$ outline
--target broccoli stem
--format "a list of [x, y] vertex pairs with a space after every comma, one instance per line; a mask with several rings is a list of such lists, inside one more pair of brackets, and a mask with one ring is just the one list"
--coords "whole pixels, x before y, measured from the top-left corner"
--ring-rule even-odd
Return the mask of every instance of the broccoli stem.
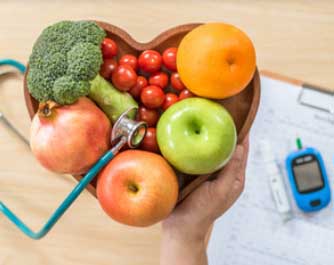
[[[112, 84], [107, 81], [98, 74], [90, 83], [91, 83], [90, 91], [88, 96], [102, 109], [111, 121], [113, 124], [122, 113], [132, 107], [138, 107], [137, 103], [128, 92], [121, 92], [112, 86]], [[131, 112], [129, 116], [134, 119], [135, 117], [135, 112]]]

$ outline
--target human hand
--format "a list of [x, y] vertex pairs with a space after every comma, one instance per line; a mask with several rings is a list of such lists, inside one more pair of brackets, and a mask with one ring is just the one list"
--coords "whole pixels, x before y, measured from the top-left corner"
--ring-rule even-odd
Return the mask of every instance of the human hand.
[[248, 135], [242, 144], [238, 145], [230, 161], [220, 172], [216, 173], [216, 177], [214, 180], [205, 182], [189, 195], [172, 213], [162, 224], [162, 233], [161, 254], [160, 265], [169, 264], [181, 265], [190, 264], [207, 264], [206, 251], [206, 237], [214, 221], [228, 210], [237, 199], [243, 190], [245, 179], [245, 172], [247, 161], [249, 145]]

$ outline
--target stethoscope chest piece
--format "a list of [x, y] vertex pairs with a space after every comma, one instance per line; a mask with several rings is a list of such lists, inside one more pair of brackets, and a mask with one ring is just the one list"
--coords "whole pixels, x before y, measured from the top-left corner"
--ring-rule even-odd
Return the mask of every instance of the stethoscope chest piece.
[[112, 144], [115, 140], [120, 139], [126, 139], [126, 143], [130, 148], [134, 148], [138, 147], [144, 138], [147, 130], [147, 124], [144, 122], [140, 121], [136, 121], [132, 119], [129, 118], [129, 114], [134, 112], [137, 111], [137, 108], [133, 107], [124, 112], [117, 120], [113, 126], [111, 137]]

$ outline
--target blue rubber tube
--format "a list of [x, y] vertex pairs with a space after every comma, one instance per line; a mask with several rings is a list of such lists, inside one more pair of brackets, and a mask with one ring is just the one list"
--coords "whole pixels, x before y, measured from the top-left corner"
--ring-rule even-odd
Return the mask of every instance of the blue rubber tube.
[[22, 73], [24, 73], [26, 70], [26, 66], [21, 63], [15, 60], [11, 59], [0, 59], [0, 66], [3, 65], [8, 65], [12, 66], [16, 68]]
[[41, 238], [45, 236], [52, 228], [65, 212], [72, 204], [86, 187], [100, 171], [114, 156], [113, 150], [110, 150], [102, 156], [99, 160], [88, 172], [80, 181], [55, 211], [40, 231], [36, 232], [33, 231], [20, 219], [8, 208], [0, 201], [0, 211], [25, 234], [29, 237], [36, 240]]

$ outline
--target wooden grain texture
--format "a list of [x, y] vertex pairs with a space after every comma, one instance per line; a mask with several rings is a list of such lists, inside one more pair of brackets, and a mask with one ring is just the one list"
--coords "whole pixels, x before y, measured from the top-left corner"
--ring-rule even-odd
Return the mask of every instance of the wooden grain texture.
[[[316, 1], [303, 1], [299, 0], [281, 1], [268, 0], [264, 1], [215, 1], [211, 0], [201, 1], [155, 1], [151, 0], [135, 1], [124, 0], [120, 1], [109, 0], [105, 1], [73, 1], [1, 0], [0, 5], [0, 57], [11, 57], [27, 62], [33, 42], [45, 26], [62, 19], [93, 19], [106, 21], [125, 29], [137, 40], [146, 42], [164, 30], [180, 24], [190, 23], [196, 21], [225, 21], [236, 25], [244, 30], [253, 39], [257, 52], [257, 64], [260, 70], [266, 69], [322, 86], [334, 88], [334, 2], [330, 0]], [[135, 229], [120, 225], [110, 220], [101, 210], [95, 199], [88, 192], [84, 192], [57, 225], [48, 237], [38, 242], [29, 240], [22, 235], [4, 218], [0, 217], [0, 265], [25, 264], [116, 264], [120, 265], [137, 264], [153, 265], [158, 263], [160, 234], [160, 225], [144, 229]], [[0, 124], [0, 198], [9, 205], [33, 227], [38, 228], [75, 184], [75, 180], [67, 176], [59, 177], [47, 172], [41, 168], [24, 145], [20, 143], [12, 133]], [[18, 75], [9, 80], [0, 80], [0, 108], [16, 126], [28, 137], [30, 120], [24, 105], [22, 90], [22, 77]]]
[[[106, 22], [96, 21], [99, 26], [104, 29], [108, 37], [116, 41], [118, 48], [118, 58], [126, 54], [132, 54], [138, 57], [141, 52], [145, 50], [156, 50], [161, 53], [169, 47], [178, 47], [183, 37], [190, 31], [200, 25], [196, 23], [180, 25], [166, 30], [150, 41], [146, 43], [140, 43], [135, 40], [124, 30], [116, 26]], [[257, 68], [252, 79], [242, 92], [232, 97], [222, 100], [217, 101], [225, 107], [232, 116], [236, 126], [238, 137], [238, 142], [241, 143], [249, 132], [256, 115], [260, 100], [260, 83], [259, 74]], [[179, 181], [180, 184], [179, 203], [196, 188], [210, 177], [210, 175], [196, 176], [187, 176], [181, 173], [178, 177], [183, 179]], [[29, 71], [29, 65], [24, 77], [24, 83], [23, 85], [25, 102], [31, 119], [38, 110], [38, 102], [29, 94], [27, 82], [27, 75]], [[92, 181], [86, 188], [96, 197], [96, 181]], [[75, 176], [75, 179], [80, 180], [82, 176]]]

